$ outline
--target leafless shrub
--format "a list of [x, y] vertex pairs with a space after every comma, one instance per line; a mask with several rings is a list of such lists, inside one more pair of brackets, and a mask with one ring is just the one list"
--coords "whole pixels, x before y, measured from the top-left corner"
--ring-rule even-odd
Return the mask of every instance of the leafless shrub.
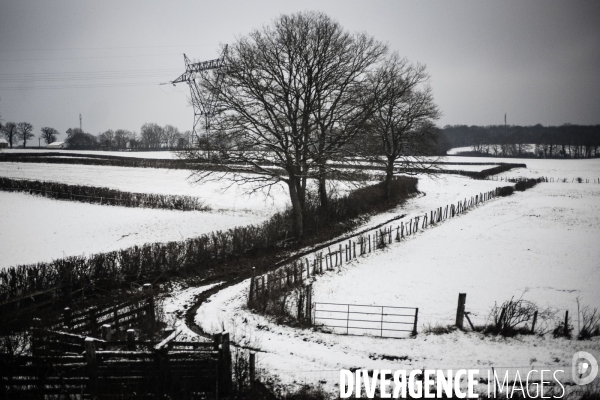
[[598, 308], [591, 309], [590, 307], [586, 306], [580, 312], [582, 323], [581, 328], [579, 332], [578, 339], [581, 340], [588, 339], [594, 336], [600, 336], [600, 313]]
[[[503, 336], [513, 336], [517, 334], [531, 334], [535, 333], [544, 334], [547, 330], [548, 322], [554, 319], [556, 311], [550, 308], [541, 309], [534, 303], [524, 299], [522, 295], [519, 299], [515, 300], [514, 297], [499, 306], [495, 305], [490, 312], [489, 320], [493, 323], [484, 328], [483, 333], [499, 334]], [[532, 331], [532, 327], [534, 316], [537, 311], [536, 326], [536, 331]]]

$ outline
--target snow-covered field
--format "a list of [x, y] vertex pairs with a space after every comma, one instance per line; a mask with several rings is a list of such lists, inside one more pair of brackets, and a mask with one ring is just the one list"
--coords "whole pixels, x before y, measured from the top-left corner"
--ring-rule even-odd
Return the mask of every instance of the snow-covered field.
[[0, 268], [55, 259], [63, 257], [108, 251], [146, 243], [179, 240], [218, 230], [224, 230], [238, 226], [262, 222], [266, 219], [263, 213], [240, 211], [232, 212], [213, 212], [179, 211], [108, 206], [56, 200], [26, 194], [4, 192], [0, 191]]
[[499, 176], [516, 177], [527, 177], [534, 178], [543, 176], [546, 177], [552, 177], [561, 179], [566, 178], [570, 181], [574, 178], [580, 177], [592, 181], [600, 179], [600, 158], [588, 159], [566, 159], [510, 158], [482, 157], [447, 156], [444, 160], [448, 162], [461, 162], [474, 163], [483, 162], [506, 163], [523, 163], [527, 165], [527, 168], [518, 168], [499, 174]]
[[250, 195], [245, 193], [251, 191], [251, 185], [244, 186], [232, 185], [228, 182], [206, 182], [199, 185], [193, 184], [188, 178], [190, 172], [183, 170], [178, 170], [151, 168], [142, 168], [64, 164], [22, 163], [0, 163], [0, 176], [5, 177], [51, 181], [75, 185], [86, 185], [104, 187], [132, 192], [196, 196], [200, 198], [213, 210], [238, 211], [251, 211], [267, 216], [284, 209], [288, 203], [285, 187], [281, 184], [271, 187], [271, 196], [267, 197], [263, 191]]
[[[455, 316], [458, 293], [467, 293], [466, 311], [471, 311], [475, 324], [484, 323], [491, 307], [516, 296], [535, 302], [542, 307], [553, 307], [562, 318], [568, 309], [577, 331], [577, 297], [583, 305], [600, 308], [600, 202], [600, 184], [541, 183], [532, 189], [486, 203], [465, 214], [419, 233], [405, 241], [348, 264], [335, 273], [331, 272], [315, 280], [313, 301], [340, 303], [419, 307], [419, 332], [430, 325], [452, 325]], [[574, 352], [584, 350], [600, 358], [600, 340], [580, 341], [530, 336], [504, 339], [460, 332], [444, 335], [421, 334], [415, 339], [388, 339], [360, 336], [347, 336], [281, 326], [244, 309], [250, 282], [246, 281], [218, 293], [199, 309], [196, 322], [209, 332], [217, 332], [224, 323], [228, 330], [244, 329], [245, 340], [258, 343], [260, 365], [279, 377], [283, 383], [302, 382], [317, 384], [322, 380], [327, 390], [335, 390], [340, 368], [388, 369], [519, 367], [529, 370], [534, 366], [569, 367]], [[421, 180], [419, 188], [427, 194], [413, 199], [399, 213], [419, 214], [503, 183], [490, 181], [475, 181], [452, 176], [439, 180]], [[597, 160], [550, 160], [535, 160], [532, 176], [552, 170], [566, 174], [600, 174]], [[393, 214], [389, 213], [375, 218], [372, 223], [384, 221]]]
[[161, 159], [176, 159], [176, 152], [170, 151], [105, 151], [83, 150], [46, 149], [2, 149], [2, 152], [14, 154], [25, 153], [49, 153], [72, 154], [109, 156], [133, 157], [138, 158]]

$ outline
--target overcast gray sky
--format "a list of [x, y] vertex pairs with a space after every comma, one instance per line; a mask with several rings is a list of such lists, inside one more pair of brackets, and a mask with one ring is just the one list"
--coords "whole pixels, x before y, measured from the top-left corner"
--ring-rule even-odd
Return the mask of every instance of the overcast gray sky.
[[193, 59], [202, 60], [217, 58], [219, 43], [230, 43], [237, 37], [270, 22], [280, 14], [306, 10], [320, 10], [331, 16], [350, 31], [364, 31], [383, 41], [410, 60], [427, 64], [436, 101], [443, 113], [438, 125], [454, 124], [485, 125], [503, 123], [504, 113], [508, 114], [508, 124], [533, 125], [559, 125], [565, 123], [600, 124], [600, 2], [596, 0], [582, 1], [442, 1], [274, 1], [52, 1], [0, 0], [0, 114], [5, 121], [28, 121], [34, 125], [36, 136], [42, 126], [52, 126], [63, 134], [68, 127], [77, 127], [82, 113], [84, 130], [96, 134], [104, 130], [121, 128], [138, 131], [144, 122], [175, 125], [182, 131], [191, 129], [193, 112], [188, 104], [189, 90], [185, 84], [161, 86], [157, 83], [173, 80], [184, 71], [183, 52]]

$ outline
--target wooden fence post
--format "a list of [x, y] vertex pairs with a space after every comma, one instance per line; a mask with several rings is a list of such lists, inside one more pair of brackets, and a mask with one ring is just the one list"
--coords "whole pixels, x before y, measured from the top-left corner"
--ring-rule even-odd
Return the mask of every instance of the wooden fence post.
[[308, 324], [312, 326], [312, 283], [308, 285], [307, 284], [306, 291], [307, 291], [306, 296], [307, 297], [306, 302], [307, 302], [306, 307], [306, 318], [308, 322]]
[[255, 352], [250, 352], [249, 359], [249, 368], [250, 380], [250, 384], [252, 388], [254, 387], [254, 383], [256, 379], [256, 359]]
[[152, 284], [148, 283], [145, 283], [142, 288], [143, 294], [148, 296], [152, 294]]
[[91, 336], [96, 337], [98, 333], [97, 320], [97, 311], [96, 307], [92, 307], [89, 311], [90, 328]]
[[248, 305], [250, 306], [255, 297], [254, 295], [255, 287], [255, 267], [252, 267], [252, 275], [251, 279], [249, 292]]
[[112, 338], [111, 330], [111, 326], [109, 324], [105, 324], [103, 325], [102, 326], [102, 339], [107, 342], [110, 342]]
[[146, 313], [152, 327], [154, 327], [156, 323], [155, 306], [154, 296], [152, 296], [148, 298], [146, 306]]
[[222, 338], [221, 333], [216, 333], [218, 334], [213, 335], [213, 348], [217, 353], [216, 377], [215, 378], [215, 397], [216, 399], [220, 398], [221, 388], [222, 372], [221, 368], [223, 363], [222, 360], [223, 356], [222, 351]]
[[98, 393], [98, 375], [95, 343], [94, 338], [88, 337], [85, 340], [85, 347], [86, 369], [86, 373], [88, 377], [88, 391], [92, 398], [96, 397]]
[[568, 334], [568, 316], [569, 312], [567, 309], [565, 313], [564, 330], [564, 336], [566, 337]]
[[72, 313], [70, 308], [68, 307], [66, 307], [63, 312], [63, 324], [69, 331], [72, 327]]
[[456, 322], [455, 324], [457, 328], [462, 329], [463, 329], [464, 315], [466, 299], [466, 293], [459, 293], [457, 311], [456, 318]]
[[412, 336], [416, 336], [417, 334], [417, 329], [418, 317], [418, 313], [419, 309], [417, 307], [415, 310], [414, 323], [413, 327]]
[[228, 332], [223, 332], [221, 336], [222, 338], [221, 343], [222, 341], [221, 350], [222, 354], [221, 381], [221, 393], [228, 396], [231, 386], [231, 380], [232, 376], [231, 365], [230, 338]]
[[129, 329], [127, 330], [127, 334], [128, 350], [130, 351], [134, 351], [135, 349], [135, 333], [134, 329]]
[[534, 313], [531, 329], [531, 333], [534, 333], [535, 331], [535, 327], [537, 319], [538, 313], [537, 309]]

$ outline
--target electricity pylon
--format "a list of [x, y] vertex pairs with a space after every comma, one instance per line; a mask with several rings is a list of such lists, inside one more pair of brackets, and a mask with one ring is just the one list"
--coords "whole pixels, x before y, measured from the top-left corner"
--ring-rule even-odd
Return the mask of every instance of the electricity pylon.
[[211, 118], [216, 114], [216, 105], [218, 98], [218, 93], [211, 91], [207, 93], [200, 90], [199, 83], [201, 80], [208, 79], [209, 71], [216, 71], [215, 82], [216, 88], [219, 89], [223, 79], [223, 74], [221, 70], [224, 64], [227, 51], [227, 45], [225, 45], [221, 56], [217, 59], [193, 63], [189, 59], [184, 53], [184, 59], [186, 66], [186, 71], [171, 83], [174, 85], [178, 83], [185, 82], [189, 84], [194, 112], [194, 119], [192, 135], [192, 147], [196, 138], [196, 144], [199, 145], [199, 138], [198, 127], [200, 126], [204, 131], [208, 146], [208, 138], [210, 130], [210, 124]]

